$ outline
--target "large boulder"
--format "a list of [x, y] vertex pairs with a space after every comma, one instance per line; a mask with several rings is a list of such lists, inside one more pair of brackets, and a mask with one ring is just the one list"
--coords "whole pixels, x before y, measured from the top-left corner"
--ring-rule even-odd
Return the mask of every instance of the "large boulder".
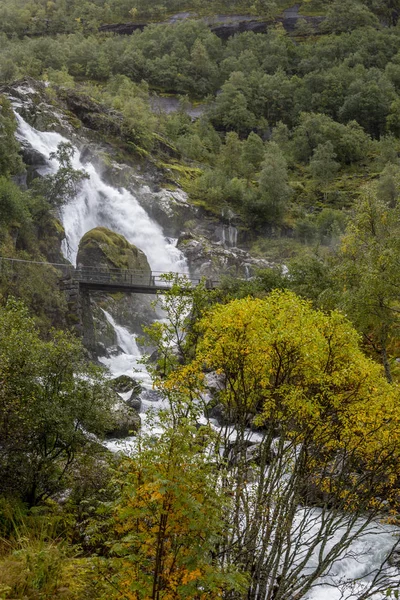
[[139, 431], [141, 423], [140, 417], [138, 413], [124, 402], [121, 400], [113, 406], [114, 408], [112, 420], [108, 426], [105, 434], [108, 439], [113, 438], [117, 438], [119, 439], [127, 437]]
[[140, 384], [136, 380], [131, 377], [127, 375], [121, 375], [111, 380], [111, 385], [114, 390], [119, 393], [126, 393], [132, 391], [132, 395], [136, 395], [137, 396], [141, 394], [142, 388]]
[[150, 274], [151, 270], [150, 266], [144, 253], [134, 245], [128, 242], [125, 237], [104, 227], [96, 227], [85, 234], [80, 241], [77, 259], [77, 267], [97, 267], [102, 268], [138, 270]]

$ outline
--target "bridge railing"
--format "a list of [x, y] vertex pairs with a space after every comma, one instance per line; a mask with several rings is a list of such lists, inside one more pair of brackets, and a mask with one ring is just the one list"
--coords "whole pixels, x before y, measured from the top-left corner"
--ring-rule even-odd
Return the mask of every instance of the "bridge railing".
[[[95, 283], [107, 285], [137, 286], [161, 288], [170, 288], [174, 282], [178, 282], [180, 278], [184, 278], [190, 286], [197, 286], [205, 278], [197, 277], [192, 277], [184, 273], [167, 273], [160, 271], [147, 271], [123, 269], [106, 269], [98, 267], [78, 267], [72, 274], [73, 279], [85, 283]], [[214, 280], [206, 279], [206, 287], [216, 287], [220, 281]]]

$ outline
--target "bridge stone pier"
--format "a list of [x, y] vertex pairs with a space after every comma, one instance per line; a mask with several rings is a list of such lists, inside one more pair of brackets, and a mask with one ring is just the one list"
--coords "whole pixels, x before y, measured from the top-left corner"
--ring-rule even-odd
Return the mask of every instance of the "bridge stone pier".
[[61, 280], [60, 287], [64, 292], [68, 307], [68, 321], [82, 339], [84, 345], [92, 355], [96, 355], [96, 339], [95, 330], [91, 306], [90, 291], [86, 289], [81, 288], [79, 281], [73, 279], [72, 274], [69, 274]]

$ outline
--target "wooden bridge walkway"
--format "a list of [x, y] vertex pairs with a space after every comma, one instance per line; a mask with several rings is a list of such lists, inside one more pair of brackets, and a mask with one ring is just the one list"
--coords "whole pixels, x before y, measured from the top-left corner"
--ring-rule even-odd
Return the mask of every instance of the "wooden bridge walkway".
[[[192, 277], [188, 274], [180, 272], [168, 273], [154, 271], [150, 272], [146, 271], [122, 269], [108, 269], [93, 267], [81, 267], [75, 268], [69, 264], [40, 262], [0, 257], [0, 276], [3, 269], [16, 271], [19, 265], [35, 265], [51, 267], [60, 271], [60, 279], [78, 284], [82, 290], [95, 291], [153, 294], [171, 289], [174, 284], [180, 282], [185, 289], [193, 288], [200, 284], [205, 278]], [[216, 279], [205, 279], [205, 284], [208, 289], [214, 289], [219, 285], [220, 281]]]

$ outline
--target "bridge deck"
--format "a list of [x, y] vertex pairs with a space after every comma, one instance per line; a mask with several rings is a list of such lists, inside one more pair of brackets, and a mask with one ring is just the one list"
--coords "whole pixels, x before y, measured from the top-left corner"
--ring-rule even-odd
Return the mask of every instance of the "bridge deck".
[[[82, 267], [74, 270], [71, 274], [71, 278], [75, 281], [79, 282], [80, 287], [84, 289], [101, 291], [138, 293], [153, 294], [169, 290], [175, 283], [179, 284], [183, 277], [184, 288], [193, 288], [200, 284], [203, 278], [195, 277], [191, 277], [187, 274], [181, 273], [175, 273], [167, 274], [160, 272], [151, 272], [127, 270], [91, 268]], [[215, 288], [219, 282], [215, 280], [208, 279], [205, 286], [209, 289]]]
[[[205, 278], [192, 277], [186, 273], [169, 273], [122, 269], [109, 269], [93, 267], [83, 267], [75, 268], [69, 264], [59, 264], [0, 257], [0, 272], [3, 266], [13, 269], [22, 264], [27, 264], [51, 267], [60, 271], [63, 279], [75, 282], [83, 289], [96, 291], [154, 294], [167, 291], [176, 283], [186, 290], [196, 287]], [[207, 289], [213, 289], [219, 285], [219, 280], [213, 279], [205, 279]]]

